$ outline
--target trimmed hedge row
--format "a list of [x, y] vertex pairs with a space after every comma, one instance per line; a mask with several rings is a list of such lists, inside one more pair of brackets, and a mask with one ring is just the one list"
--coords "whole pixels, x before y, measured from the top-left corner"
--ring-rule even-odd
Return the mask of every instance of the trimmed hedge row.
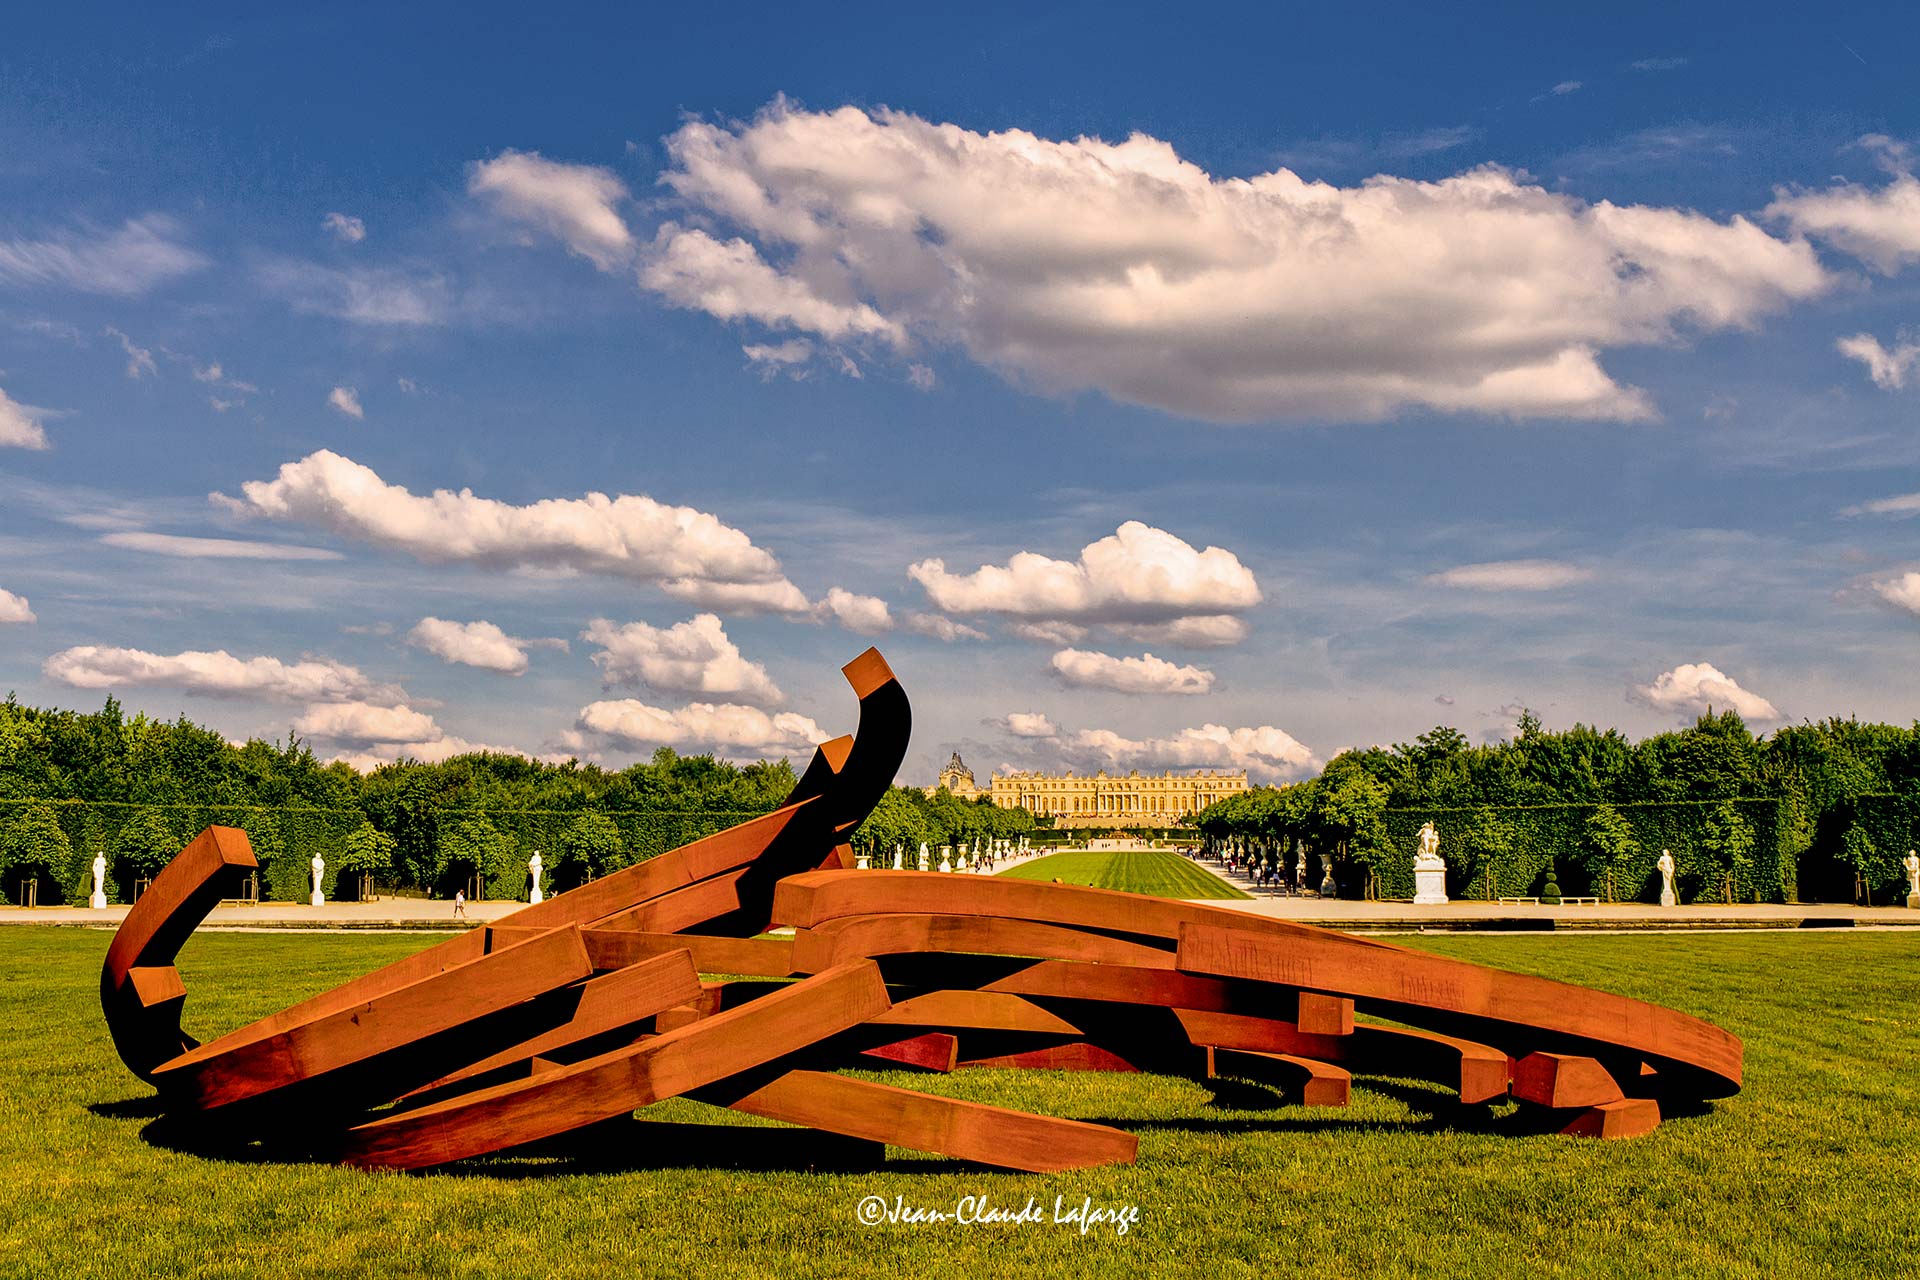
[[[1623, 804], [1612, 806], [1632, 829], [1634, 848], [1610, 867], [1614, 900], [1657, 902], [1662, 883], [1656, 865], [1662, 848], [1671, 850], [1676, 866], [1676, 887], [1681, 901], [1725, 901], [1730, 887], [1733, 901], [1783, 902], [1793, 898], [1795, 875], [1786, 802], [1777, 798], [1718, 801]], [[1448, 892], [1451, 897], [1477, 899], [1486, 895], [1486, 880], [1479, 874], [1465, 884], [1457, 843], [1450, 849], [1449, 835], [1464, 831], [1488, 811], [1509, 827], [1512, 849], [1490, 867], [1494, 897], [1536, 896], [1551, 864], [1564, 895], [1607, 897], [1606, 867], [1591, 867], [1584, 854], [1587, 821], [1601, 805], [1577, 804], [1451, 809], [1390, 809], [1381, 814], [1385, 847], [1374, 851], [1370, 862], [1381, 898], [1410, 898], [1414, 892], [1413, 864], [1420, 825], [1433, 820], [1440, 837], [1440, 855], [1449, 863]], [[1708, 820], [1729, 803], [1753, 832], [1751, 855], [1730, 865], [1707, 847]]]
[[[110, 901], [129, 902], [140, 871], [118, 855], [122, 829], [137, 816], [151, 813], [173, 838], [177, 850], [210, 824], [244, 829], [260, 863], [260, 896], [275, 900], [305, 900], [310, 890], [312, 856], [319, 855], [332, 864], [346, 835], [366, 819], [360, 810], [201, 805], [158, 805], [70, 800], [0, 800], [0, 830], [8, 829], [26, 809], [42, 806], [52, 809], [72, 849], [65, 866], [48, 868], [49, 876], [63, 901], [85, 903], [91, 891], [91, 864], [96, 852], [108, 855], [108, 894]], [[332, 896], [337, 870], [330, 864], [323, 875], [323, 891]]]
[[[484, 817], [513, 843], [518, 855], [501, 871], [487, 879], [486, 894], [489, 899], [514, 899], [527, 897], [529, 874], [526, 863], [535, 850], [540, 850], [547, 873], [542, 885], [553, 892], [560, 837], [583, 810], [496, 810], [479, 808], [438, 810], [438, 825], [448, 828], [465, 816]], [[604, 814], [618, 827], [625, 857], [621, 865], [630, 865], [764, 814], [754, 811], [605, 810]]]
[[[311, 860], [316, 854], [324, 859], [323, 890], [330, 899], [335, 895], [345, 837], [368, 818], [361, 810], [202, 805], [145, 805], [117, 802], [0, 800], [0, 839], [29, 808], [51, 808], [71, 848], [62, 866], [48, 868], [42, 887], [42, 904], [84, 903], [91, 891], [91, 864], [96, 851], [109, 857], [108, 894], [111, 901], [128, 902], [141, 871], [119, 853], [122, 829], [140, 815], [161, 825], [177, 851], [208, 825], [233, 826], [246, 831], [260, 865], [260, 896], [279, 901], [304, 901], [310, 892]], [[552, 869], [561, 834], [580, 811], [449, 809], [437, 811], [435, 827], [469, 814], [484, 816], [511, 841], [519, 856], [487, 881], [487, 895], [492, 898], [524, 898], [528, 887], [527, 858], [538, 848]], [[626, 862], [637, 862], [760, 815], [753, 811], [606, 811], [620, 832]]]

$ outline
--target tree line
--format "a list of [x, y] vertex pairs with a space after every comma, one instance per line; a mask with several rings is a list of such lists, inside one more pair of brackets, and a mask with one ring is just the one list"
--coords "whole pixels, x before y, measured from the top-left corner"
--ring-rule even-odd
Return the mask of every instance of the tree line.
[[[1757, 896], [1796, 894], [1808, 900], [1886, 899], [1901, 880], [1900, 860], [1920, 835], [1920, 723], [1910, 728], [1835, 718], [1755, 735], [1735, 712], [1707, 712], [1688, 728], [1632, 741], [1618, 731], [1577, 724], [1565, 732], [1548, 732], [1529, 711], [1511, 740], [1477, 747], [1453, 727], [1439, 726], [1408, 743], [1343, 752], [1314, 779], [1286, 786], [1254, 788], [1211, 805], [1193, 820], [1208, 839], [1292, 868], [1303, 851], [1330, 855], [1344, 884], [1387, 874], [1410, 883], [1411, 832], [1422, 814], [1444, 813], [1443, 850], [1463, 887], [1499, 883], [1522, 894], [1550, 865], [1582, 887], [1600, 887], [1615, 873], [1630, 879], [1629, 895], [1642, 894], [1661, 839], [1679, 843], [1697, 894], [1734, 896], [1737, 881]], [[1761, 865], [1770, 857], [1782, 863], [1777, 873]]]
[[126, 714], [114, 698], [93, 713], [29, 707], [10, 696], [0, 707], [0, 888], [17, 901], [22, 879], [38, 877], [68, 899], [88, 888], [88, 867], [97, 852], [109, 859], [113, 894], [123, 900], [139, 879], [151, 876], [210, 820], [245, 828], [276, 897], [302, 896], [309, 859], [322, 855], [330, 892], [363, 880], [450, 892], [475, 875], [497, 879], [506, 892], [525, 879], [523, 836], [537, 836], [557, 885], [601, 874], [680, 842], [773, 809], [797, 781], [785, 760], [738, 765], [661, 748], [649, 761], [615, 771], [575, 760], [551, 764], [507, 754], [475, 753], [432, 764], [405, 760], [362, 774], [343, 762], [322, 763], [298, 737], [236, 744], [182, 716], [171, 721]]

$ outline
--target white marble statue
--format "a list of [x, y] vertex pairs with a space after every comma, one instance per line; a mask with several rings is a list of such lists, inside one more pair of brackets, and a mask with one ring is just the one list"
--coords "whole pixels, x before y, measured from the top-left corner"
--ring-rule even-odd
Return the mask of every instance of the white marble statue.
[[892, 868], [896, 870], [904, 869], [904, 857], [903, 846], [897, 843], [893, 855]]
[[952, 872], [951, 860], [952, 846], [944, 844], [941, 848], [941, 857], [938, 869], [941, 872]]
[[317, 852], [311, 861], [312, 887], [310, 898], [310, 905], [314, 907], [322, 906], [325, 901], [322, 888], [325, 865], [323, 858]]
[[1665, 908], [1678, 905], [1674, 887], [1674, 878], [1676, 865], [1669, 850], [1663, 849], [1657, 865], [1662, 877], [1662, 887], [1658, 903]]
[[102, 854], [97, 853], [92, 864], [92, 869], [94, 886], [89, 905], [94, 910], [104, 909], [108, 905], [104, 886], [106, 871], [106, 860]]
[[1909, 890], [1906, 906], [1911, 909], [1920, 909], [1920, 855], [1916, 855], [1915, 850], [1910, 849], [1902, 864], [1909, 881]]
[[1444, 905], [1449, 901], [1445, 889], [1446, 865], [1438, 853], [1439, 838], [1433, 822], [1429, 820], [1420, 829], [1414, 866], [1416, 889], [1414, 905]]
[[528, 865], [530, 876], [529, 904], [540, 904], [543, 900], [543, 893], [541, 884], [543, 865], [542, 855], [537, 849], [530, 859]]
[[919, 846], [917, 870], [926, 871], [931, 869], [931, 862], [928, 845], [923, 841]]

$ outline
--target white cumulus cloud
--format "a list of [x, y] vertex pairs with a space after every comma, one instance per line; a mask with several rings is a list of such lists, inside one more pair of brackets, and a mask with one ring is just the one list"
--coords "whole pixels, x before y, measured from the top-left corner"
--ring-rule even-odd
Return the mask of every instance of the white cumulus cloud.
[[1886, 276], [1920, 261], [1920, 183], [1911, 174], [1901, 173], [1879, 188], [1847, 182], [1821, 191], [1790, 192], [1782, 189], [1765, 211], [1766, 215], [1786, 222], [1795, 232], [1815, 237], [1868, 264]]
[[50, 449], [50, 443], [39, 419], [45, 412], [10, 399], [4, 389], [0, 389], [0, 447], [14, 447], [35, 450]]
[[403, 705], [390, 706], [361, 701], [321, 704], [311, 707], [294, 722], [293, 729], [302, 736], [363, 747], [378, 744], [414, 744], [437, 740], [445, 735], [432, 716]]
[[602, 650], [592, 656], [608, 686], [643, 684], [662, 691], [716, 695], [764, 706], [780, 704], [785, 698], [762, 664], [747, 661], [725, 631], [720, 618], [708, 612], [668, 628], [657, 628], [638, 621], [619, 626], [606, 619], [594, 619], [581, 637]]
[[548, 499], [521, 506], [445, 489], [422, 496], [385, 481], [369, 467], [324, 449], [281, 467], [275, 479], [244, 482], [240, 498], [212, 495], [214, 503], [236, 513], [299, 523], [434, 563], [455, 563], [485, 567], [571, 570], [660, 585], [668, 594], [714, 608], [801, 613], [812, 607], [780, 572], [779, 562], [744, 534], [703, 511], [663, 504], [645, 496], [590, 493], [582, 498]]
[[641, 283], [677, 306], [704, 311], [722, 320], [750, 320], [775, 329], [796, 329], [832, 339], [879, 337], [897, 346], [905, 344], [905, 331], [864, 302], [838, 300], [793, 272], [784, 272], [765, 262], [754, 245], [743, 239], [718, 240], [698, 228], [688, 229], [669, 223], [658, 232], [641, 273]]
[[430, 616], [422, 619], [408, 634], [407, 642], [449, 662], [517, 676], [528, 670], [528, 641], [507, 634], [497, 625], [483, 620], [461, 623]]
[[302, 701], [351, 701], [378, 695], [381, 691], [356, 668], [325, 658], [306, 658], [291, 664], [269, 656], [240, 659], [225, 651], [189, 651], [167, 656], [131, 648], [86, 645], [69, 648], [49, 657], [41, 669], [48, 678], [75, 688], [98, 689], [138, 686], [165, 686], [213, 696], [253, 696]]
[[894, 623], [888, 603], [882, 598], [857, 594], [835, 586], [827, 592], [819, 607], [824, 614], [831, 616], [846, 630], [862, 635], [877, 635], [893, 630]]
[[1017, 128], [988, 134], [891, 110], [806, 111], [779, 100], [746, 123], [687, 122], [666, 140], [672, 164], [662, 178], [691, 212], [686, 225], [668, 221], [641, 255], [641, 283], [677, 305], [838, 341], [872, 337], [894, 347], [952, 346], [1019, 383], [1055, 393], [1092, 388], [1116, 399], [1218, 421], [1383, 417], [1405, 408], [1563, 418], [1640, 419], [1654, 411], [1644, 393], [1616, 382], [1600, 364], [1603, 350], [1678, 341], [1686, 331], [1745, 327], [1834, 283], [1804, 239], [1777, 237], [1743, 216], [1719, 220], [1680, 208], [1587, 202], [1492, 165], [1433, 182], [1379, 175], [1349, 188], [1306, 180], [1284, 168], [1244, 178], [1212, 175], [1154, 137], [1048, 139]]
[[1014, 555], [1005, 566], [983, 566], [970, 574], [949, 574], [942, 559], [928, 559], [910, 566], [909, 573], [941, 610], [956, 614], [994, 614], [1029, 622], [1111, 623], [1161, 623], [1187, 617], [1228, 614], [1255, 606], [1263, 599], [1254, 576], [1233, 553], [1217, 546], [1198, 551], [1177, 536], [1137, 521], [1128, 521], [1114, 534], [1086, 546], [1075, 561], [1064, 561], [1026, 551]]
[[364, 419], [364, 410], [354, 389], [337, 385], [329, 393], [327, 399], [328, 405], [343, 414], [358, 420]]
[[1697, 716], [1712, 707], [1737, 712], [1743, 719], [1751, 721], [1778, 721], [1780, 712], [1766, 699], [1745, 689], [1710, 663], [1681, 664], [1657, 677], [1652, 684], [1636, 688], [1633, 693], [1641, 701], [1657, 709], [1678, 713], [1683, 718]]
[[26, 598], [0, 588], [0, 624], [26, 624], [35, 622], [37, 619]]
[[1214, 682], [1213, 672], [1194, 666], [1173, 664], [1148, 653], [1140, 657], [1118, 657], [1099, 652], [1069, 648], [1054, 653], [1050, 664], [1054, 673], [1070, 686], [1102, 689], [1131, 694], [1160, 694], [1197, 695], [1209, 692]]
[[1840, 353], [1865, 365], [1873, 383], [1882, 390], [1900, 390], [1906, 386], [1909, 376], [1920, 367], [1920, 342], [1904, 336], [1890, 349], [1883, 346], [1873, 335], [1862, 333], [1838, 339], [1835, 346]]
[[508, 150], [493, 159], [475, 164], [469, 172], [468, 193], [489, 203], [499, 216], [541, 229], [604, 272], [612, 270], [631, 260], [635, 247], [633, 237], [616, 207], [629, 197], [624, 183], [607, 168], [550, 161], [537, 153]]
[[1430, 575], [1425, 581], [1437, 585], [1483, 591], [1548, 591], [1585, 581], [1593, 576], [1590, 570], [1564, 562], [1540, 559], [1524, 559], [1466, 564]]
[[736, 704], [693, 703], [678, 709], [661, 709], [632, 699], [598, 701], [581, 709], [576, 730], [625, 751], [640, 752], [667, 745], [681, 751], [709, 751], [726, 758], [801, 757], [829, 736], [810, 718], [792, 713], [771, 714], [758, 708]]
[[1205, 768], [1246, 770], [1255, 781], [1298, 779], [1316, 773], [1323, 764], [1310, 749], [1281, 729], [1269, 725], [1232, 728], [1214, 723], [1182, 729], [1164, 737], [1132, 739], [1105, 729], [1080, 730], [1059, 739], [1059, 753], [1080, 768], [1132, 769]]
[[1057, 736], [1059, 730], [1046, 714], [1035, 712], [1010, 712], [997, 724], [1014, 737], [1033, 739], [1048, 739]]
[[1899, 608], [1920, 616], [1920, 572], [1909, 571], [1899, 575], [1874, 582], [1873, 589], [1883, 599]]

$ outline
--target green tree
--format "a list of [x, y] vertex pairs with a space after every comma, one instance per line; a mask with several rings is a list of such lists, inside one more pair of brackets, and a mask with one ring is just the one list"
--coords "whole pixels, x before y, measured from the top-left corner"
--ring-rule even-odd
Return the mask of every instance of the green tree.
[[581, 883], [627, 864], [626, 852], [619, 829], [612, 819], [599, 810], [586, 810], [574, 816], [559, 837], [555, 851], [555, 879], [571, 885]]
[[337, 871], [354, 873], [357, 878], [357, 895], [362, 901], [370, 898], [371, 884], [374, 876], [391, 874], [397, 849], [397, 841], [391, 836], [379, 831], [369, 821], [363, 821], [345, 836], [338, 852]]
[[1737, 888], [1749, 883], [1755, 839], [1752, 827], [1740, 814], [1733, 801], [1727, 800], [1714, 807], [1704, 822], [1701, 842], [1702, 852], [1707, 863], [1719, 877], [1722, 894], [1728, 903], [1734, 900]]
[[483, 884], [506, 869], [514, 853], [513, 842], [482, 813], [466, 813], [441, 830], [434, 869], [434, 879], [437, 885], [452, 875], [457, 881], [454, 887], [462, 887], [467, 872], [479, 876]]
[[929, 802], [921, 792], [913, 788], [889, 787], [855, 833], [851, 842], [856, 851], [890, 860], [895, 846], [899, 846], [908, 857], [915, 856], [920, 842], [933, 843], [933, 828], [928, 815]]
[[151, 879], [184, 847], [185, 841], [178, 836], [164, 811], [151, 807], [141, 807], [123, 823], [115, 837], [113, 860], [118, 877]]
[[[1460, 872], [1462, 898], [1472, 896], [1469, 891], [1477, 885], [1481, 896], [1489, 900], [1499, 896], [1499, 875], [1502, 868], [1511, 864], [1515, 843], [1515, 833], [1511, 824], [1490, 807], [1482, 806], [1474, 810], [1452, 841], [1457, 866]], [[1444, 856], [1448, 844], [1444, 839], [1441, 847]]]
[[17, 807], [9, 816], [10, 822], [0, 833], [0, 879], [10, 880], [38, 877], [50, 879], [63, 893], [71, 888], [76, 872], [73, 849], [53, 807], [45, 802]]
[[1639, 849], [1631, 826], [1617, 808], [1610, 804], [1599, 804], [1585, 821], [1579, 852], [1580, 861], [1594, 887], [1606, 887], [1608, 900], [1612, 902], [1611, 872]]

